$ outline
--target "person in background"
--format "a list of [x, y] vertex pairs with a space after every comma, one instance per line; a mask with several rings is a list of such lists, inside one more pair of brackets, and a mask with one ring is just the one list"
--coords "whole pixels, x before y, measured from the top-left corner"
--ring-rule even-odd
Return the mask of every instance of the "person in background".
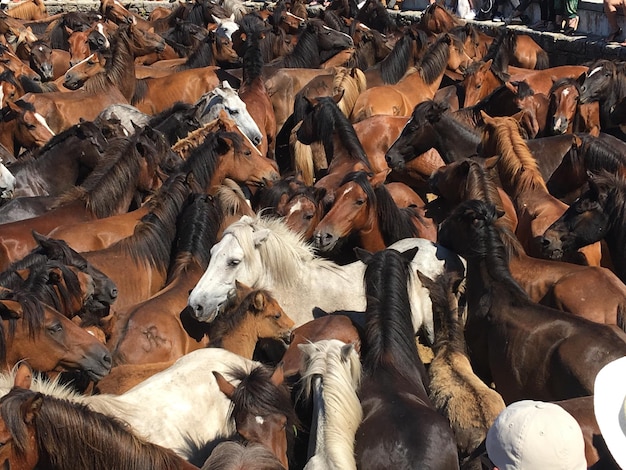
[[[606, 38], [608, 42], [615, 42], [621, 39], [622, 32], [622, 28], [618, 26], [617, 17], [617, 9], [620, 5], [626, 15], [626, 0], [604, 0], [603, 3], [604, 11], [609, 25], [610, 33]], [[626, 44], [622, 43], [622, 45], [626, 45]]]
[[579, 0], [555, 0], [555, 8], [557, 12], [563, 12], [565, 22], [565, 26], [563, 30], [563, 34], [569, 35], [573, 35], [576, 31], [578, 27], [579, 19], [577, 12]]
[[496, 469], [503, 470], [536, 470], [540, 469], [561, 470], [587, 470], [587, 463], [585, 458], [583, 434], [578, 422], [566, 411], [561, 407], [552, 403], [528, 400], [524, 400], [510, 404], [500, 413], [487, 433], [486, 442], [487, 457]]
[[622, 469], [626, 469], [626, 357], [622, 357], [607, 364], [597, 373], [594, 385], [594, 414], [607, 448], [616, 464]]

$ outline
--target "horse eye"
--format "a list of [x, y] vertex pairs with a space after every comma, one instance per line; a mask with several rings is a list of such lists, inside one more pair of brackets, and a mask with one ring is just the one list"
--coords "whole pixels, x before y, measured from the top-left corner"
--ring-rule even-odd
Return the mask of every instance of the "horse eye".
[[356, 201], [356, 204], [360, 206], [361, 205], [365, 204], [365, 200], [361, 199], [360, 199]]
[[231, 267], [238, 266], [236, 265], [240, 264], [240, 260], [236, 259], [232, 259], [228, 261], [227, 265]]
[[95, 62], [90, 60], [90, 61], [87, 62], [87, 64], [91, 66], [95, 65]]
[[313, 217], [314, 216], [310, 214], [306, 214], [304, 217], [305, 220], [311, 220]]
[[36, 125], [28, 123], [26, 123], [26, 125], [27, 129], [32, 130], [36, 129]]
[[60, 323], [56, 323], [52, 325], [47, 329], [52, 333], [57, 333], [61, 331], [63, 329], [61, 324]]
[[281, 317], [281, 313], [279, 312], [280, 313], [276, 313], [274, 316], [275, 319], [280, 319]]
[[476, 88], [479, 89], [481, 88], [482, 84], [476, 84]]

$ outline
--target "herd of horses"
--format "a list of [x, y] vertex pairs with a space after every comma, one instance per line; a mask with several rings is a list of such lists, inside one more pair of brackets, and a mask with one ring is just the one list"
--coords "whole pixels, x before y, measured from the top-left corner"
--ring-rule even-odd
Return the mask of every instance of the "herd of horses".
[[101, 0], [98, 10], [47, 15], [43, 0], [27, 0], [0, 13], [0, 464], [1, 468], [180, 469], [483, 469], [486, 431], [507, 404], [525, 399], [555, 402], [572, 414], [583, 430], [588, 468], [618, 469], [604, 443], [593, 410], [594, 379], [604, 365], [626, 354], [626, 134], [626, 65], [608, 59], [551, 68], [547, 53], [528, 36], [504, 27], [492, 36], [463, 21], [435, 1], [411, 24], [397, 24], [379, 0], [336, 0], [314, 13], [300, 0], [284, 1], [252, 11], [238, 0], [197, 0], [158, 7], [145, 18], [115, 0]]

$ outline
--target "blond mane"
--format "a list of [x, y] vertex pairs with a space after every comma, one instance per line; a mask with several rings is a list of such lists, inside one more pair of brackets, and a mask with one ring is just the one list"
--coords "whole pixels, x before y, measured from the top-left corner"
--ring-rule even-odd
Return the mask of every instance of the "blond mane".
[[496, 123], [487, 125], [483, 141], [495, 140], [496, 154], [500, 155], [498, 162], [498, 168], [503, 184], [510, 185], [516, 194], [526, 191], [539, 189], [546, 192], [548, 191], [544, 180], [541, 174], [536, 160], [521, 135], [518, 122], [513, 117], [498, 117], [492, 118]]

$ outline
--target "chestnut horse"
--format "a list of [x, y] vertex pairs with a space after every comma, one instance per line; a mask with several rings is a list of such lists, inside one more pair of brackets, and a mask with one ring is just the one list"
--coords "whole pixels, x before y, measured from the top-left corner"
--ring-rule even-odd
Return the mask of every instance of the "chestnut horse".
[[44, 146], [55, 134], [48, 124], [44, 117], [40, 115], [32, 104], [21, 99], [14, 102], [8, 102], [6, 107], [0, 111], [2, 118], [0, 122], [0, 144], [12, 155], [17, 159], [23, 149], [33, 150]]
[[585, 132], [589, 132], [596, 136], [600, 134], [599, 102], [581, 103], [580, 100], [581, 92], [579, 80], [575, 78], [568, 78], [558, 79], [554, 82], [549, 92], [548, 128], [551, 134], [555, 135], [564, 133]]
[[[370, 178], [364, 171], [348, 173], [341, 182], [332, 205], [315, 229], [313, 240], [314, 246], [320, 251], [331, 251], [340, 239], [355, 235], [357, 239], [357, 245], [371, 252], [378, 251], [403, 238], [420, 237], [436, 242], [436, 227], [432, 221], [419, 212], [419, 208], [414, 206], [401, 209], [394, 201], [384, 182], [385, 173]], [[425, 205], [415, 193], [415, 199]]]
[[607, 363], [626, 354], [626, 344], [613, 328], [534, 303], [512, 277], [508, 267], [505, 248], [496, 231], [497, 212], [494, 206], [483, 201], [469, 200], [460, 204], [440, 226], [439, 242], [467, 259], [468, 269], [466, 290], [468, 310], [465, 334], [473, 366], [477, 374], [487, 383], [493, 382], [507, 404], [524, 399], [548, 401], [592, 395], [596, 373]]
[[3, 290], [0, 296], [0, 309], [3, 346], [0, 350], [0, 361], [2, 369], [8, 371], [22, 360], [27, 359], [33, 368], [42, 372], [48, 372], [66, 370], [82, 370], [93, 380], [98, 380], [109, 373], [112, 363], [111, 355], [101, 342], [56, 310], [40, 301], [30, 293], [18, 290], [14, 291]]
[[[541, 239], [546, 229], [565, 212], [568, 206], [550, 194], [538, 167], [537, 163], [520, 134], [518, 122], [510, 117], [490, 117], [483, 113], [485, 124], [482, 141], [482, 155], [488, 157], [499, 155], [496, 167], [503, 188], [511, 198], [516, 208], [518, 219], [516, 234], [529, 255], [541, 257]], [[601, 257], [599, 244], [588, 247], [574, 259], [579, 264], [599, 265]]]
[[471, 60], [463, 51], [463, 44], [456, 38], [446, 33], [440, 36], [426, 51], [418, 68], [414, 71], [409, 73], [396, 84], [369, 88], [359, 95], [350, 117], [352, 122], [357, 122], [373, 115], [380, 114], [399, 116], [409, 116], [416, 104], [425, 100], [433, 98], [442, 80], [446, 68], [454, 71], [463, 65], [467, 65]]

